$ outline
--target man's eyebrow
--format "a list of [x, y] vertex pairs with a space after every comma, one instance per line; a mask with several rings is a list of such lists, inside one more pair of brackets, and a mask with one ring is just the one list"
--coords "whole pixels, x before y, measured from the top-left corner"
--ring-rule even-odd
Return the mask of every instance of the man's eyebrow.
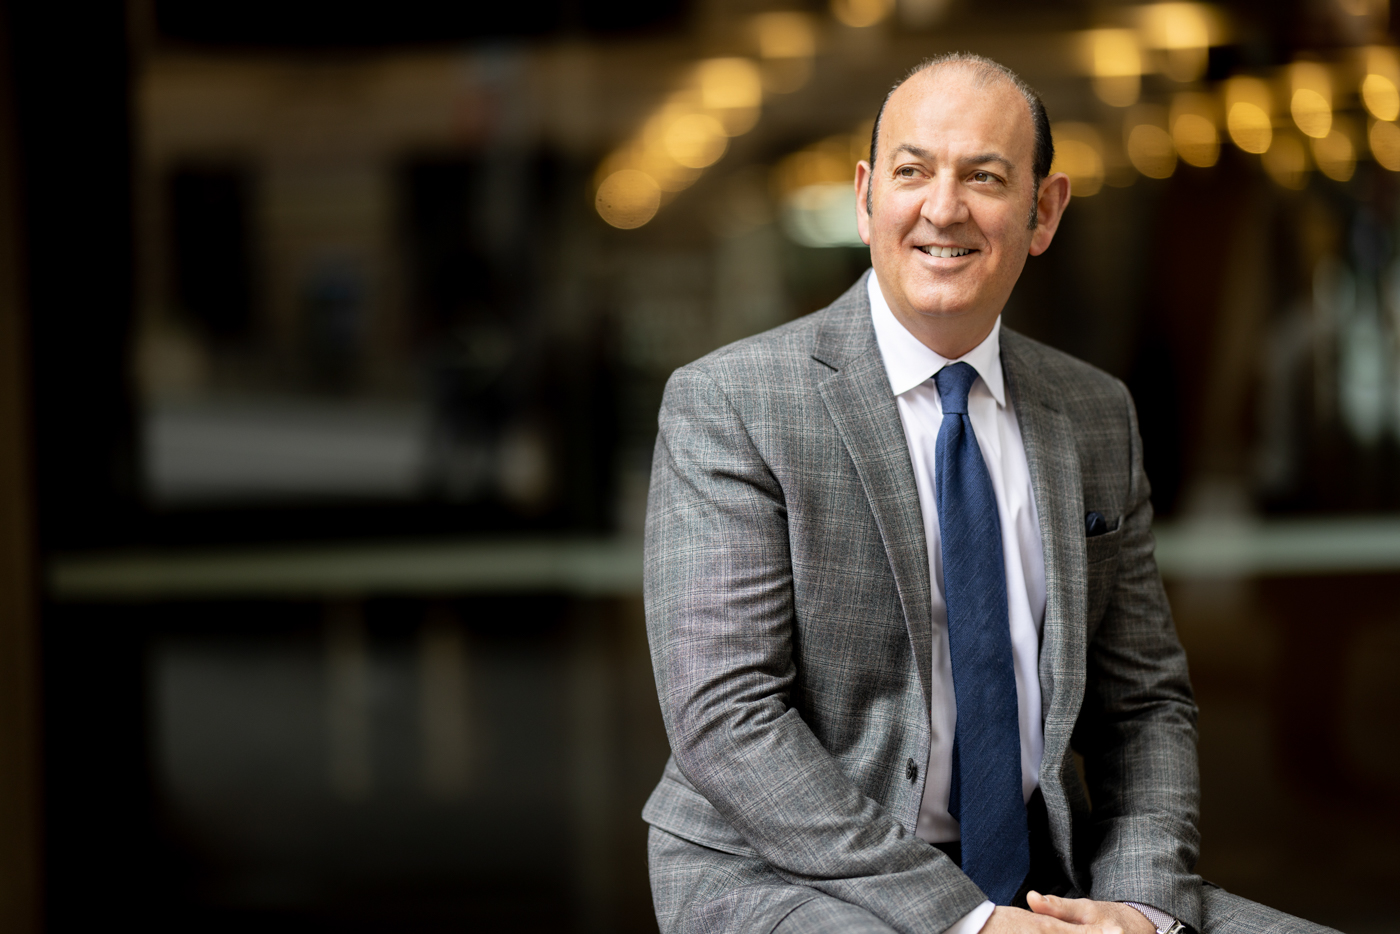
[[990, 152], [974, 155], [966, 158], [960, 161], [965, 165], [981, 165], [989, 163], [996, 163], [1002, 166], [1008, 174], [1015, 172], [1015, 165], [1008, 159], [996, 152]]
[[928, 160], [933, 158], [932, 152], [910, 143], [904, 143], [896, 147], [894, 153], [906, 152], [918, 158]]
[[[981, 165], [989, 163], [995, 163], [1003, 167], [1007, 174], [1013, 174], [1016, 166], [1007, 158], [996, 152], [988, 152], [971, 156], [960, 160], [962, 165]], [[903, 143], [895, 148], [894, 153], [907, 153], [919, 159], [932, 160], [935, 155], [930, 151], [910, 143]]]

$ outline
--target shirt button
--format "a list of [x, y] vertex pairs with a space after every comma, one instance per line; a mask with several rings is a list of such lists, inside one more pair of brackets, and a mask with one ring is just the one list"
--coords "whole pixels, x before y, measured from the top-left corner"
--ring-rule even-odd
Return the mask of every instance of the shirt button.
[[915, 761], [911, 758], [907, 759], [906, 771], [906, 775], [909, 781], [912, 782], [916, 781], [918, 774], [918, 769]]

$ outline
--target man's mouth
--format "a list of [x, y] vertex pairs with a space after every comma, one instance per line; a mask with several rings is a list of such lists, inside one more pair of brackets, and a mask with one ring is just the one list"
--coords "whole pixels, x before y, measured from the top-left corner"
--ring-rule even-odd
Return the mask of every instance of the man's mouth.
[[931, 245], [917, 247], [931, 257], [949, 258], [960, 257], [976, 251], [972, 249], [960, 247], [940, 247]]

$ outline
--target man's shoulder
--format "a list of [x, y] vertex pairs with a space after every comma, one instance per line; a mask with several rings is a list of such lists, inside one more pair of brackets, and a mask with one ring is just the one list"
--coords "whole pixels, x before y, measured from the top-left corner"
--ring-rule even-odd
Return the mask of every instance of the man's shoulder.
[[831, 305], [782, 325], [723, 346], [678, 369], [672, 379], [700, 376], [723, 382], [737, 381], [741, 385], [755, 386], [777, 383], [796, 378], [815, 367], [817, 373], [830, 373], [832, 368], [819, 360], [822, 345], [833, 343], [854, 347], [873, 341], [873, 329], [869, 322], [868, 300], [864, 300], [865, 280], [864, 275]]
[[1130, 398], [1127, 388], [1121, 380], [1105, 371], [1064, 351], [1055, 348], [1008, 328], [1003, 328], [1001, 339], [1003, 357], [1012, 378], [1034, 383], [1046, 401], [1056, 408], [1077, 409], [1086, 406], [1099, 409], [1106, 405], [1120, 409]]

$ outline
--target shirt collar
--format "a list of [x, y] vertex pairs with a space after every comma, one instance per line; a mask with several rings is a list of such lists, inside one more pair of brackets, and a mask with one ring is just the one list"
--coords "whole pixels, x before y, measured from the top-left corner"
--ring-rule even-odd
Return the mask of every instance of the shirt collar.
[[925, 382], [946, 365], [956, 362], [967, 362], [977, 371], [1000, 407], [1005, 407], [1004, 382], [1000, 358], [999, 335], [1001, 319], [999, 314], [989, 335], [971, 351], [956, 360], [945, 358], [926, 346], [900, 323], [887, 304], [873, 269], [867, 281], [873, 324], [878, 344], [893, 392], [897, 396]]

